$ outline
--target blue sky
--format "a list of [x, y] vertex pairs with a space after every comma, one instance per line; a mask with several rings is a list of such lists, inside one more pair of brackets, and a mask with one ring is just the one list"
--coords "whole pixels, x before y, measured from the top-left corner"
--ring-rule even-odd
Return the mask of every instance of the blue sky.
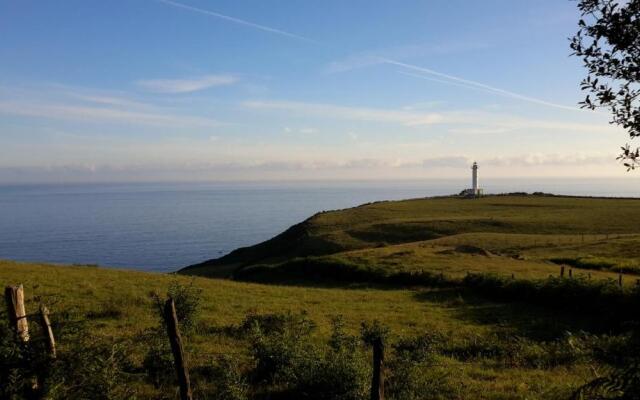
[[568, 38], [576, 29], [576, 2], [559, 0], [498, 0], [478, 2], [465, 0], [401, 1], [291, 1], [119, 0], [0, 1], [0, 182], [35, 182], [153, 180], [368, 179], [455, 177], [466, 174], [471, 161], [478, 160], [484, 173], [497, 177], [540, 176], [624, 176], [626, 172], [615, 160], [618, 147], [626, 142], [625, 132], [608, 124], [609, 115], [578, 110], [579, 83], [584, 74], [579, 60], [569, 57]]

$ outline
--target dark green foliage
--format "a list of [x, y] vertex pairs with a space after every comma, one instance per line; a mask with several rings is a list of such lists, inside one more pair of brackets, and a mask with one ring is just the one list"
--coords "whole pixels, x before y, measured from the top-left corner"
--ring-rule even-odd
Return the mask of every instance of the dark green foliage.
[[572, 400], [603, 400], [607, 399], [624, 400], [636, 400], [640, 399], [640, 362], [636, 361], [629, 365], [619, 369], [607, 376], [596, 379], [580, 388], [573, 396]]
[[[640, 0], [579, 0], [578, 7], [583, 16], [578, 23], [579, 29], [571, 43], [573, 54], [581, 58], [589, 74], [582, 82], [581, 89], [590, 93], [581, 104], [585, 108], [594, 109], [603, 107], [609, 108], [613, 116], [612, 122], [626, 129], [632, 139], [640, 135]], [[622, 148], [623, 152], [619, 157], [629, 169], [635, 169], [640, 161], [640, 151], [628, 145]]]
[[250, 387], [242, 371], [242, 367], [237, 359], [232, 357], [223, 355], [214, 360], [208, 373], [203, 378], [214, 387], [209, 394], [210, 398], [218, 400], [247, 400], [249, 397], [249, 391]]
[[618, 323], [622, 321], [637, 319], [637, 310], [640, 305], [640, 293], [638, 289], [621, 289], [615, 280], [605, 280], [593, 281], [579, 277], [571, 279], [552, 277], [542, 280], [517, 280], [490, 274], [469, 274], [462, 280], [464, 285], [492, 298], [504, 301], [512, 301], [529, 302], [551, 307], [576, 310], [594, 315], [600, 315], [609, 322]]
[[562, 265], [567, 265], [578, 268], [597, 270], [610, 270], [617, 265], [612, 261], [599, 258], [589, 257], [578, 257], [576, 258], [553, 258], [549, 260], [554, 263]]
[[393, 345], [393, 352], [390, 359], [387, 363], [387, 380], [386, 389], [389, 397], [396, 400], [417, 400], [427, 398], [435, 399], [448, 397], [450, 389], [447, 383], [447, 373], [436, 366], [438, 356], [442, 351], [447, 340], [443, 335], [436, 333], [426, 333], [418, 337], [402, 339]]
[[254, 380], [271, 384], [277, 384], [295, 380], [298, 372], [308, 358], [315, 358], [319, 356], [316, 349], [309, 340], [309, 336], [315, 328], [315, 324], [304, 314], [285, 313], [287, 314], [258, 316], [250, 314], [242, 325], [250, 327], [250, 351], [257, 364], [252, 374]]
[[132, 370], [131, 364], [128, 358], [130, 343], [91, 338], [88, 334], [77, 338], [71, 351], [62, 352], [58, 360], [52, 365], [51, 374], [47, 384], [48, 398], [53, 399], [120, 400], [135, 399], [135, 391], [130, 387], [128, 371]]
[[359, 283], [374, 283], [400, 285], [420, 285], [436, 287], [450, 286], [454, 284], [459, 284], [459, 280], [449, 278], [445, 276], [427, 271], [417, 272], [402, 272], [390, 273], [377, 269], [367, 269], [358, 264], [315, 257], [309, 257], [301, 259], [297, 259], [277, 265], [258, 265], [237, 270], [234, 274], [235, 279], [260, 282], [302, 281], [319, 283], [323, 282], [332, 283], [340, 282]]
[[253, 326], [250, 341], [250, 350], [256, 365], [250, 373], [252, 381], [261, 386], [276, 388], [277, 398], [284, 399], [365, 399], [369, 367], [365, 358], [357, 343], [357, 338], [345, 334], [340, 318], [334, 319], [329, 349], [325, 349], [314, 341], [312, 335], [315, 325], [305, 314], [269, 314], [261, 316], [250, 315], [243, 325], [252, 320]]
[[[164, 321], [163, 300], [156, 294], [152, 294], [155, 298], [161, 324], [154, 328], [147, 330], [144, 335], [145, 339], [148, 344], [148, 349], [143, 361], [143, 366], [148, 378], [156, 387], [160, 387], [168, 383], [173, 384], [175, 377], [175, 372], [173, 364], [173, 359]], [[183, 285], [176, 281], [171, 282], [167, 291], [167, 297], [174, 298], [176, 313], [182, 335], [189, 335], [198, 322], [199, 307], [201, 302], [201, 289], [195, 287], [192, 280], [189, 285]]]
[[167, 385], [173, 385], [176, 379], [176, 375], [174, 367], [174, 362], [170, 346], [169, 341], [164, 331], [154, 329], [145, 333], [144, 340], [148, 346], [142, 363], [142, 367], [146, 375], [146, 379], [157, 388], [160, 388]]
[[627, 335], [616, 337], [610, 337], [592, 338], [590, 345], [595, 358], [608, 361], [614, 366], [609, 374], [597, 378], [581, 387], [574, 393], [573, 400], [602, 400], [606, 399], [627, 400], [640, 400], [640, 329], [636, 321]]
[[191, 281], [189, 285], [184, 285], [175, 279], [169, 286], [167, 293], [167, 297], [173, 298], [175, 303], [176, 313], [181, 330], [186, 333], [192, 329], [196, 324], [200, 310], [200, 305], [202, 301], [202, 289], [195, 286], [194, 280]]
[[[148, 381], [158, 388], [168, 385], [174, 385], [176, 378], [173, 356], [171, 350], [164, 319], [164, 300], [156, 293], [151, 294], [155, 301], [160, 323], [155, 327], [144, 332], [143, 337], [148, 349], [144, 356], [142, 366]], [[181, 334], [188, 337], [197, 325], [202, 297], [202, 289], [195, 287], [193, 279], [188, 285], [184, 285], [176, 280], [170, 283], [167, 292], [167, 297], [173, 298]]]
[[[13, 332], [6, 324], [6, 315], [0, 315], [0, 399], [10, 399], [15, 400], [41, 398], [56, 400], [72, 399], [87, 400], [122, 400], [135, 398], [133, 391], [127, 383], [129, 378], [126, 371], [131, 369], [128, 357], [129, 344], [124, 342], [93, 338], [84, 328], [82, 323], [75, 321], [62, 321], [54, 319], [54, 325], [57, 329], [58, 341], [70, 344], [60, 347], [56, 359], [49, 358], [38, 326], [33, 318], [30, 328], [31, 340], [27, 343], [18, 343]], [[35, 382], [37, 388], [33, 390]]]
[[377, 319], [372, 322], [363, 321], [361, 325], [361, 336], [365, 344], [372, 345], [377, 341], [386, 342], [389, 337], [390, 332], [388, 327], [385, 326]]

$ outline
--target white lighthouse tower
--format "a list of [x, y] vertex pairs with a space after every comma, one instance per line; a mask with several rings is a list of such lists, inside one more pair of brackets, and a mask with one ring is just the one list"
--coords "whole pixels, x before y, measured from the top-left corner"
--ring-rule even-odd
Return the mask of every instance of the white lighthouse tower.
[[464, 190], [461, 194], [467, 197], [479, 197], [483, 195], [483, 189], [479, 188], [478, 177], [478, 166], [477, 162], [474, 162], [471, 168], [472, 170], [472, 188]]
[[478, 186], [478, 167], [477, 162], [474, 161], [474, 162], [471, 169], [472, 169], [472, 187], [473, 193], [477, 195], [479, 187]]

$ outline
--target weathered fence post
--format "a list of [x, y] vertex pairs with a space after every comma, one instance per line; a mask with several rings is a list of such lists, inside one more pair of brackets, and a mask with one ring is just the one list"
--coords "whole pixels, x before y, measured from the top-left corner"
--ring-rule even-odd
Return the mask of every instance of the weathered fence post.
[[384, 344], [382, 338], [376, 338], [373, 342], [373, 370], [371, 392], [371, 400], [384, 400]]
[[183, 349], [182, 339], [179, 330], [179, 329], [174, 300], [170, 298], [165, 302], [164, 313], [164, 317], [174, 359], [175, 365], [180, 391], [180, 400], [192, 400], [192, 395], [189, 376]]
[[623, 278], [622, 274], [619, 274], [618, 280], [618, 284], [621, 289], [623, 285]]
[[[30, 340], [26, 310], [24, 303], [24, 289], [22, 284], [15, 286], [7, 286], [5, 289], [5, 297], [11, 326], [14, 330], [16, 338], [24, 344], [27, 344]], [[35, 397], [39, 388], [39, 383], [37, 377], [31, 377], [31, 386], [27, 388], [27, 398]]]
[[588, 275], [588, 279], [591, 280], [591, 274], [589, 271]]
[[563, 278], [564, 276], [565, 270], [565, 266], [561, 266], [560, 271], [560, 277]]
[[572, 273], [572, 269], [570, 267], [569, 270], [569, 278], [572, 278], [573, 277]]
[[23, 342], [28, 342], [29, 340], [28, 324], [24, 302], [24, 292], [23, 285], [19, 285], [17, 286], [7, 286], [5, 289], [5, 297], [7, 305], [10, 322], [15, 332], [17, 338]]
[[56, 345], [54, 336], [53, 332], [49, 318], [49, 312], [46, 306], [42, 305], [40, 307], [40, 317], [41, 325], [45, 339], [49, 356], [53, 359], [57, 358], [56, 357]]

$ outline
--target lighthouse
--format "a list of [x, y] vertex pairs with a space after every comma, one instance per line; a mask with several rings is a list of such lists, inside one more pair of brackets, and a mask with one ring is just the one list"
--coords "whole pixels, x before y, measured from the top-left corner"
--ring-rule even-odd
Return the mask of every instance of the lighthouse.
[[477, 195], [479, 187], [478, 186], [478, 167], [477, 162], [474, 161], [474, 162], [471, 169], [472, 169], [472, 187], [473, 193]]
[[470, 189], [466, 189], [462, 191], [461, 195], [465, 197], [469, 197], [474, 198], [483, 196], [483, 189], [479, 187], [478, 178], [478, 166], [477, 162], [474, 162], [471, 167], [472, 173], [472, 186]]

